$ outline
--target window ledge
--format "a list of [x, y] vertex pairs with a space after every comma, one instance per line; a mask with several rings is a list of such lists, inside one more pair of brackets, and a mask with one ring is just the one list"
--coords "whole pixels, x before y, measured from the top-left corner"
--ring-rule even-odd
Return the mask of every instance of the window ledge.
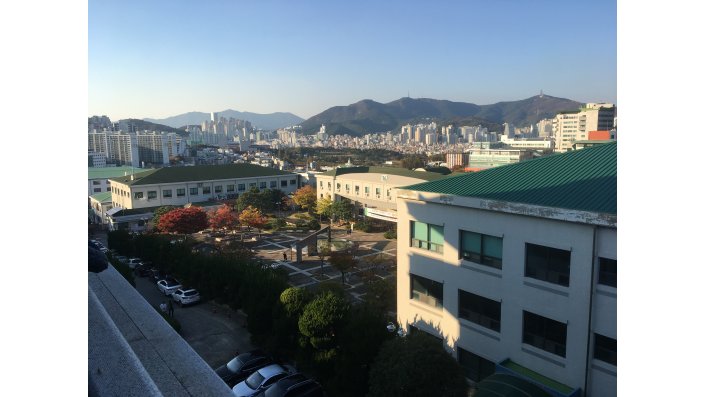
[[410, 299], [410, 305], [434, 315], [438, 316], [442, 316], [443, 312], [441, 308], [437, 308], [412, 299]]
[[502, 278], [502, 270], [489, 266], [480, 264], [466, 260], [462, 259], [461, 258], [460, 267], [498, 278]]
[[443, 258], [444, 253], [439, 253], [435, 251], [429, 250], [424, 249], [412, 246], [409, 246], [411, 252], [422, 254], [429, 254], [434, 257], [439, 258]]
[[495, 331], [472, 322], [463, 318], [459, 318], [459, 322], [462, 327], [490, 338], [500, 342], [501, 336], [500, 332]]
[[617, 298], [617, 288], [604, 285], [600, 284], [597, 284], [596, 289], [596, 293], [610, 297]]
[[566, 287], [532, 278], [525, 277], [525, 279], [523, 283], [524, 285], [563, 296], [568, 297], [569, 295], [569, 287]]
[[546, 351], [528, 344], [522, 342], [522, 351], [524, 352], [552, 363], [560, 367], [565, 368], [566, 364], [565, 363], [566, 359], [565, 358]]
[[591, 368], [599, 371], [616, 377], [617, 375], [617, 366], [614, 365], [597, 359], [593, 359], [592, 362]]

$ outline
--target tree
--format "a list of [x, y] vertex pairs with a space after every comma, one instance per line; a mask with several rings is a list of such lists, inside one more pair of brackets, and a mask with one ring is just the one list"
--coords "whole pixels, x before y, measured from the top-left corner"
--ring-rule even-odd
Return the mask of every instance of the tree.
[[332, 266], [341, 272], [341, 282], [344, 283], [345, 281], [345, 273], [354, 267], [357, 261], [353, 254], [349, 249], [344, 251], [334, 251], [330, 252], [329, 261]]
[[380, 396], [403, 397], [428, 396], [433, 395], [457, 397], [466, 397], [468, 388], [461, 368], [457, 361], [446, 351], [438, 340], [423, 332], [416, 332], [404, 337], [396, 337], [383, 344], [371, 368], [369, 376], [369, 383], [370, 391], [368, 395], [374, 397]]
[[237, 215], [232, 208], [227, 205], [222, 205], [215, 211], [210, 213], [209, 221], [211, 228], [215, 229], [226, 228], [230, 229], [234, 227], [238, 221]]
[[268, 220], [264, 217], [259, 209], [250, 206], [241, 211], [239, 218], [241, 224], [257, 229], [258, 233]]
[[341, 201], [337, 201], [333, 202], [330, 209], [331, 215], [336, 217], [337, 219], [346, 221], [347, 220], [351, 220], [353, 217], [353, 204], [347, 201]]
[[333, 203], [329, 195], [327, 193], [326, 197], [318, 199], [316, 203], [316, 207], [315, 211], [319, 216], [319, 220], [321, 216], [331, 217], [331, 208]]
[[208, 226], [208, 217], [205, 211], [201, 207], [193, 207], [186, 208], [176, 208], [162, 215], [156, 228], [162, 232], [171, 233], [189, 234], [197, 232], [207, 228]]
[[342, 321], [348, 311], [349, 306], [344, 297], [339, 296], [328, 291], [320, 295], [306, 305], [298, 321], [299, 331], [316, 350], [325, 350], [330, 349], [335, 346], [335, 339], [336, 331], [340, 328]]
[[306, 185], [296, 191], [293, 196], [293, 200], [295, 204], [299, 206], [304, 210], [311, 212], [315, 208], [316, 200], [316, 193], [312, 186]]
[[310, 300], [310, 294], [306, 289], [294, 287], [290, 287], [283, 291], [280, 296], [280, 301], [284, 307], [285, 310], [289, 316], [299, 316], [303, 311], [306, 305]]
[[423, 168], [426, 164], [426, 157], [418, 154], [412, 154], [404, 157], [401, 161], [401, 167], [408, 169]]
[[159, 222], [159, 220], [162, 215], [178, 207], [167, 205], [169, 206], [163, 206], [159, 207], [153, 212], [152, 223], [156, 229]]
[[241, 212], [248, 207], [252, 207], [263, 211], [263, 198], [260, 192], [257, 188], [253, 188], [248, 191], [240, 195], [237, 201], [237, 210]]

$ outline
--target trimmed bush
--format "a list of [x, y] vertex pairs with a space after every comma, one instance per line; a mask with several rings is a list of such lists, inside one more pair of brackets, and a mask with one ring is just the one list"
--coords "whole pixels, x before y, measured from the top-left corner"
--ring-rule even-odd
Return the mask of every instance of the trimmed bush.
[[397, 235], [396, 230], [389, 230], [384, 233], [384, 238], [389, 239], [396, 239], [397, 237]]

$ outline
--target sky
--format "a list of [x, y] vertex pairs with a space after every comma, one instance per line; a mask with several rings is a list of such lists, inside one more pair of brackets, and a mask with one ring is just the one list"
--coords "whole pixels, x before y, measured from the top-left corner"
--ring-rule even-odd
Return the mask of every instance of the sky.
[[585, 102], [617, 102], [617, 1], [511, 0], [459, 1], [237, 1], [88, 0], [88, 115], [106, 115], [113, 120], [125, 118], [163, 118], [191, 111], [209, 112], [230, 109], [260, 113], [290, 112], [307, 119], [333, 106], [348, 105], [367, 98], [385, 103], [407, 96], [485, 104], [525, 99], [540, 93]]

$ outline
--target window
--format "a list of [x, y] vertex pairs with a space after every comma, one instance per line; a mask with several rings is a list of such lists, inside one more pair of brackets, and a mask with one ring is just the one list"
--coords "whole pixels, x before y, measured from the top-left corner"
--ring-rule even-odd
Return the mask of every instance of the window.
[[599, 258], [599, 276], [598, 283], [606, 285], [617, 288], [617, 261], [613, 259], [603, 258]]
[[287, 181], [285, 180], [281, 180], [280, 183], [281, 187], [286, 187], [287, 185]]
[[135, 192], [134, 194], [134, 198], [137, 199], [143, 199], [144, 197], [144, 193], [142, 192]]
[[101, 188], [94, 188], [93, 191], [94, 193], [98, 193], [101, 192]]
[[458, 315], [459, 317], [495, 331], [500, 332], [501, 316], [501, 303], [487, 298], [464, 291], [458, 289]]
[[165, 189], [167, 190], [163, 190], [162, 193], [163, 198], [171, 198], [172, 196], [172, 190], [170, 189]]
[[181, 197], [185, 196], [185, 188], [181, 188], [176, 190], [177, 196], [177, 197]]
[[350, 185], [349, 184], [345, 184], [345, 187], [346, 193], [349, 193], [350, 189]]
[[319, 185], [322, 190], [323, 187], [323, 181], [320, 181]]
[[340, 183], [336, 183], [336, 190], [339, 191], [341, 187], [341, 184]]
[[149, 200], [158, 198], [157, 197], [157, 191], [148, 191], [147, 193], [147, 197]]
[[564, 286], [569, 286], [570, 266], [570, 251], [526, 243], [526, 255], [525, 276]]
[[567, 324], [557, 321], [529, 312], [523, 311], [523, 343], [525, 343], [565, 358], [566, 350]]
[[111, 187], [109, 185], [106, 189], [107, 192], [110, 192], [111, 191]]
[[277, 188], [277, 181], [275, 180], [271, 180], [269, 184], [270, 188]]
[[217, 194], [222, 193], [222, 185], [216, 185], [214, 188], [214, 192]]
[[356, 195], [359, 195], [360, 187], [356, 185], [355, 187], [354, 185], [354, 190]]
[[245, 191], [245, 185], [244, 183], [240, 183], [239, 185], [238, 183], [238, 191], [242, 192]]
[[210, 194], [211, 192], [211, 187], [209, 186], [203, 186], [202, 190], [203, 194]]
[[379, 188], [375, 188], [375, 192], [376, 196], [379, 196], [381, 192], [381, 189]]
[[595, 333], [594, 336], [594, 359], [596, 359], [617, 366], [617, 340]]
[[487, 360], [477, 355], [458, 347], [458, 360], [463, 370], [465, 377], [475, 382], [479, 382], [488, 376], [494, 374], [495, 370], [495, 363], [489, 360]]
[[235, 190], [235, 186], [234, 184], [230, 184], [226, 186], [226, 191], [229, 192], [234, 192]]
[[100, 185], [100, 181], [94, 181], [96, 180], [92, 181], [92, 183], [94, 186], [99, 185]]
[[192, 188], [189, 189], [189, 194], [192, 195], [198, 195], [198, 188], [196, 187]]
[[369, 188], [370, 187], [366, 186], [364, 188], [364, 192], [367, 196], [369, 193]]
[[[331, 187], [331, 182], [328, 182], [327, 185], [327, 187], [330, 191]], [[338, 188], [339, 190], [339, 186], [338, 184]]]
[[291, 186], [295, 186], [296, 184], [296, 179], [291, 179], [289, 182]]
[[261, 189], [265, 189], [267, 188], [267, 184], [266, 181], [264, 182], [260, 182], [259, 184], [259, 188]]
[[439, 308], [443, 308], [443, 284], [426, 278], [411, 274], [410, 276], [411, 286], [411, 299], [424, 303], [433, 307]]
[[502, 238], [461, 230], [461, 247], [460, 252], [462, 259], [500, 269], [502, 268], [502, 253], [503, 243]]
[[436, 252], [443, 253], [443, 245], [444, 239], [443, 230], [443, 226], [433, 225], [415, 221], [411, 221], [411, 246]]

